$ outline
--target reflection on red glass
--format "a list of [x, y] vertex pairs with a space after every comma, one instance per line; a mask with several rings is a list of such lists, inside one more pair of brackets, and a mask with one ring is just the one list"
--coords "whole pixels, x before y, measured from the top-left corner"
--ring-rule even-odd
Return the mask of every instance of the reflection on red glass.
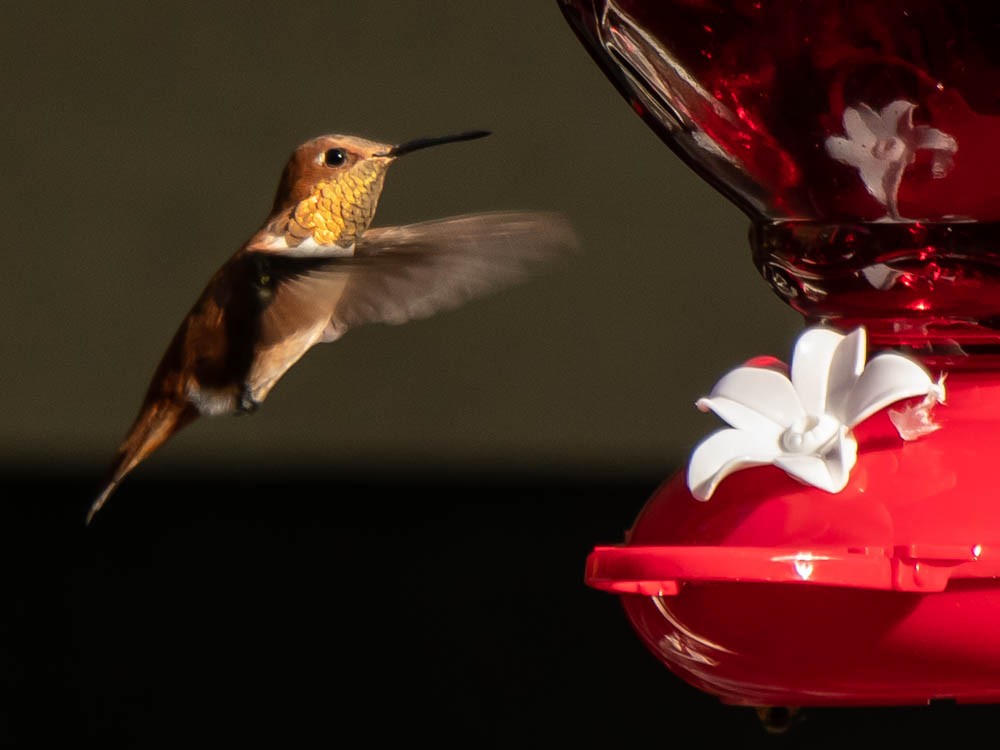
[[874, 346], [905, 346], [951, 364], [972, 351], [1000, 351], [1000, 192], [992, 189], [1000, 170], [1000, 58], [995, 41], [1000, 22], [1000, 4], [957, 0], [821, 2], [786, 0], [677, 0], [658, 2], [635, 0], [564, 1], [564, 12], [597, 60], [645, 120], [703, 177], [740, 206], [754, 221], [754, 261], [776, 292], [811, 322], [824, 322], [844, 328], [865, 322]]

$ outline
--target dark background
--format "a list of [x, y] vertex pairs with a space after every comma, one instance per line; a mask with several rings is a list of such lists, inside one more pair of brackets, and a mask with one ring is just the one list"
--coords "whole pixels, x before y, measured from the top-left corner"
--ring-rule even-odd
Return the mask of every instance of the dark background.
[[[0, 740], [5, 747], [34, 747], [96, 738], [107, 747], [169, 747], [260, 739], [285, 747], [352, 739], [369, 747], [423, 741], [458, 747], [701, 745], [715, 741], [828, 748], [870, 739], [912, 742], [941, 734], [979, 736], [997, 717], [991, 708], [820, 710], [783, 737], [768, 736], [750, 709], [726, 707], [672, 677], [635, 638], [615, 597], [585, 588], [582, 563], [593, 545], [619, 541], [648, 496], [715, 424], [691, 406], [726, 369], [752, 355], [786, 356], [801, 322], [771, 295], [748, 261], [745, 218], [689, 173], [624, 104], [578, 43], [553, 2], [503, 3], [9, 4], [0, 27], [3, 99], [0, 180], [6, 241], [4, 295], [0, 295], [2, 516], [5, 612], [0, 620]], [[132, 475], [90, 529], [81, 522], [168, 338], [209, 276], [265, 218], [283, 161], [298, 142], [326, 131], [393, 141], [481, 127], [493, 129], [492, 138], [418, 155], [392, 168], [376, 223], [393, 224], [476, 210], [527, 208], [564, 210], [577, 226], [585, 252], [569, 267], [465, 308], [401, 328], [370, 327], [305, 357], [253, 418], [204, 420], [185, 431]]]
[[610, 481], [499, 476], [421, 477], [403, 483], [364, 477], [225, 476], [193, 471], [181, 478], [147, 474], [133, 482], [120, 503], [86, 531], [79, 523], [86, 483], [32, 478], [13, 482], [2, 539], [6, 560], [5, 598], [14, 608], [4, 622], [1, 674], [8, 688], [0, 732], [9, 747], [58, 747], [86, 739], [108, 747], [269, 746], [454, 747], [543, 748], [710, 747], [720, 742], [742, 747], [947, 746], [990, 738], [999, 714], [995, 707], [940, 705], [900, 708], [812, 709], [784, 735], [770, 735], [750, 708], [726, 706], [682, 682], [656, 661], [633, 634], [616, 597], [584, 587], [581, 563], [595, 541], [618, 537], [633, 515], [635, 501], [655, 489], [655, 477]]

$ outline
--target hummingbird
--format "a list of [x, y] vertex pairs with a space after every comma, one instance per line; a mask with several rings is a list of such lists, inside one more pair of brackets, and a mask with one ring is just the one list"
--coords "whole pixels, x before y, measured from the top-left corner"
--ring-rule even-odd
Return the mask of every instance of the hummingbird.
[[398, 324], [429, 316], [522, 280], [541, 264], [576, 248], [578, 240], [566, 219], [556, 212], [515, 211], [470, 214], [400, 226], [371, 227], [388, 167], [398, 158], [427, 147], [485, 137], [489, 131], [471, 131], [448, 136], [418, 139], [392, 145], [349, 135], [323, 135], [297, 146], [283, 170], [272, 209], [262, 227], [214, 274], [173, 337], [153, 375], [135, 421], [129, 429], [110, 468], [108, 478], [85, 517], [88, 525], [126, 475], [177, 432], [200, 416], [246, 414], [255, 411], [283, 375], [315, 344], [338, 341], [348, 330], [366, 323]]

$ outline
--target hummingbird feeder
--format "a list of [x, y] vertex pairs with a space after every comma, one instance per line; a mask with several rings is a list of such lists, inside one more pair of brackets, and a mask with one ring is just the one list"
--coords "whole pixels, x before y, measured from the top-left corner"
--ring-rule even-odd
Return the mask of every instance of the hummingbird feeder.
[[992, 463], [1000, 457], [1000, 186], [1000, 71], [996, 46], [1000, 5], [969, 0], [562, 0], [561, 9], [585, 47], [633, 108], [679, 157], [750, 216], [753, 261], [774, 292], [803, 316], [806, 324], [787, 365], [763, 356], [725, 373], [697, 407], [727, 423], [694, 448], [687, 466], [654, 492], [620, 545], [595, 547], [586, 562], [586, 583], [618, 595], [638, 636], [672, 672], [727, 703], [758, 706], [921, 704], [937, 699], [1000, 703], [1000, 491]]

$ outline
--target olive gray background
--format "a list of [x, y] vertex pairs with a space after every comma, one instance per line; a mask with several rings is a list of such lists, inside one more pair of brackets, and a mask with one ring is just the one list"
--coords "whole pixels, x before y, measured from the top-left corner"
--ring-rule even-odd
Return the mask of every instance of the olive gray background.
[[324, 132], [348, 133], [393, 142], [478, 128], [495, 131], [488, 139], [429, 150], [400, 161], [390, 170], [375, 224], [399, 224], [473, 211], [516, 208], [558, 210], [569, 215], [581, 238], [583, 252], [567, 264], [510, 290], [416, 323], [358, 328], [336, 344], [315, 348], [287, 374], [255, 416], [201, 420], [179, 434], [144, 466], [251, 469], [296, 466], [374, 470], [425, 468], [608, 472], [672, 470], [718, 422], [692, 406], [725, 371], [757, 353], [787, 357], [802, 320], [772, 294], [750, 263], [746, 218], [688, 170], [627, 106], [577, 40], [555, 2], [367, 2], [5, 4], [0, 32], [3, 133], [0, 168], [5, 242], [0, 344], [3, 352], [0, 453], [4, 460], [104, 470], [135, 413], [159, 357], [206, 280], [266, 218], [284, 161], [297, 143]]

